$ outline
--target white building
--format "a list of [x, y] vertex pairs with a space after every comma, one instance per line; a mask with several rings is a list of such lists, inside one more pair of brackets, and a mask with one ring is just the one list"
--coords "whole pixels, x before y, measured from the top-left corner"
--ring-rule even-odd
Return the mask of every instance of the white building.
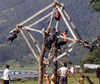
[[84, 68], [94, 69], [98, 69], [96, 68], [100, 67], [100, 65], [96, 64], [84, 64]]

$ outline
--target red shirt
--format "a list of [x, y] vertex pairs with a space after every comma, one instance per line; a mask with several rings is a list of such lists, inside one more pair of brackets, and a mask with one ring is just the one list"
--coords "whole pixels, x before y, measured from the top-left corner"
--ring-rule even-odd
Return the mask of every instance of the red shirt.
[[57, 15], [58, 20], [60, 20], [61, 16], [61, 14], [59, 12], [58, 10]]

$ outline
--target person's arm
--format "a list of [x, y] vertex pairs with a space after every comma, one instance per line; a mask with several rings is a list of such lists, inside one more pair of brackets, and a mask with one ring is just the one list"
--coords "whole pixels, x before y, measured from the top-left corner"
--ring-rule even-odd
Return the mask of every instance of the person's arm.
[[10, 75], [8, 75], [9, 81], [10, 79]]
[[61, 33], [59, 34], [63, 36], [63, 33]]
[[57, 74], [59, 77], [61, 69], [58, 69]]
[[8, 75], [9, 80], [11, 83], [10, 75]]
[[70, 72], [70, 68], [68, 68], [68, 71], [66, 76], [68, 77], [71, 71]]
[[10, 71], [8, 71], [8, 75], [9, 81], [11, 81], [10, 76]]
[[68, 70], [67, 74], [67, 78], [69, 76], [70, 72], [70, 70]]

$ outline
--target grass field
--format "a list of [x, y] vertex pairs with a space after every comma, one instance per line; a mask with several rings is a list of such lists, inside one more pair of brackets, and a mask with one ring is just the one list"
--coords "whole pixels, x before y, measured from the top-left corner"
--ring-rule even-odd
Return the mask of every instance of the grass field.
[[[23, 81], [17, 81], [9, 84], [38, 84], [38, 80], [27, 80]], [[85, 74], [85, 75], [90, 77], [90, 78], [94, 84], [99, 84], [98, 79], [99, 78], [96, 78], [95, 74]], [[75, 80], [70, 76], [68, 78], [68, 84], [77, 84]], [[79, 81], [80, 75], [79, 74], [75, 74], [76, 77]], [[85, 83], [83, 84], [89, 84], [85, 79]], [[43, 84], [47, 84], [45, 82], [45, 80]], [[0, 82], [0, 84], [4, 84], [2, 83]]]

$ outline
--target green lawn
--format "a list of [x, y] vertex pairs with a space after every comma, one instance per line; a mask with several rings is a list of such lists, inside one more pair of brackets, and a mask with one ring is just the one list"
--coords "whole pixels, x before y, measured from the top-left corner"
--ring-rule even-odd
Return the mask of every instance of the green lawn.
[[[21, 81], [17, 82], [19, 81], [12, 83], [9, 84], [38, 84], [38, 80], [27, 80], [25, 81]], [[90, 78], [94, 83], [95, 84], [100, 84], [98, 82], [98, 78], [96, 78], [95, 74], [84, 74], [86, 75], [90, 77]], [[68, 84], [77, 84], [75, 80], [70, 76], [68, 78]], [[75, 74], [76, 77], [79, 81], [80, 75], [79, 74]], [[90, 84], [86, 81], [85, 79], [85, 84]], [[47, 84], [45, 82], [45, 80], [43, 84]], [[0, 84], [4, 84], [2, 83], [0, 83]]]

